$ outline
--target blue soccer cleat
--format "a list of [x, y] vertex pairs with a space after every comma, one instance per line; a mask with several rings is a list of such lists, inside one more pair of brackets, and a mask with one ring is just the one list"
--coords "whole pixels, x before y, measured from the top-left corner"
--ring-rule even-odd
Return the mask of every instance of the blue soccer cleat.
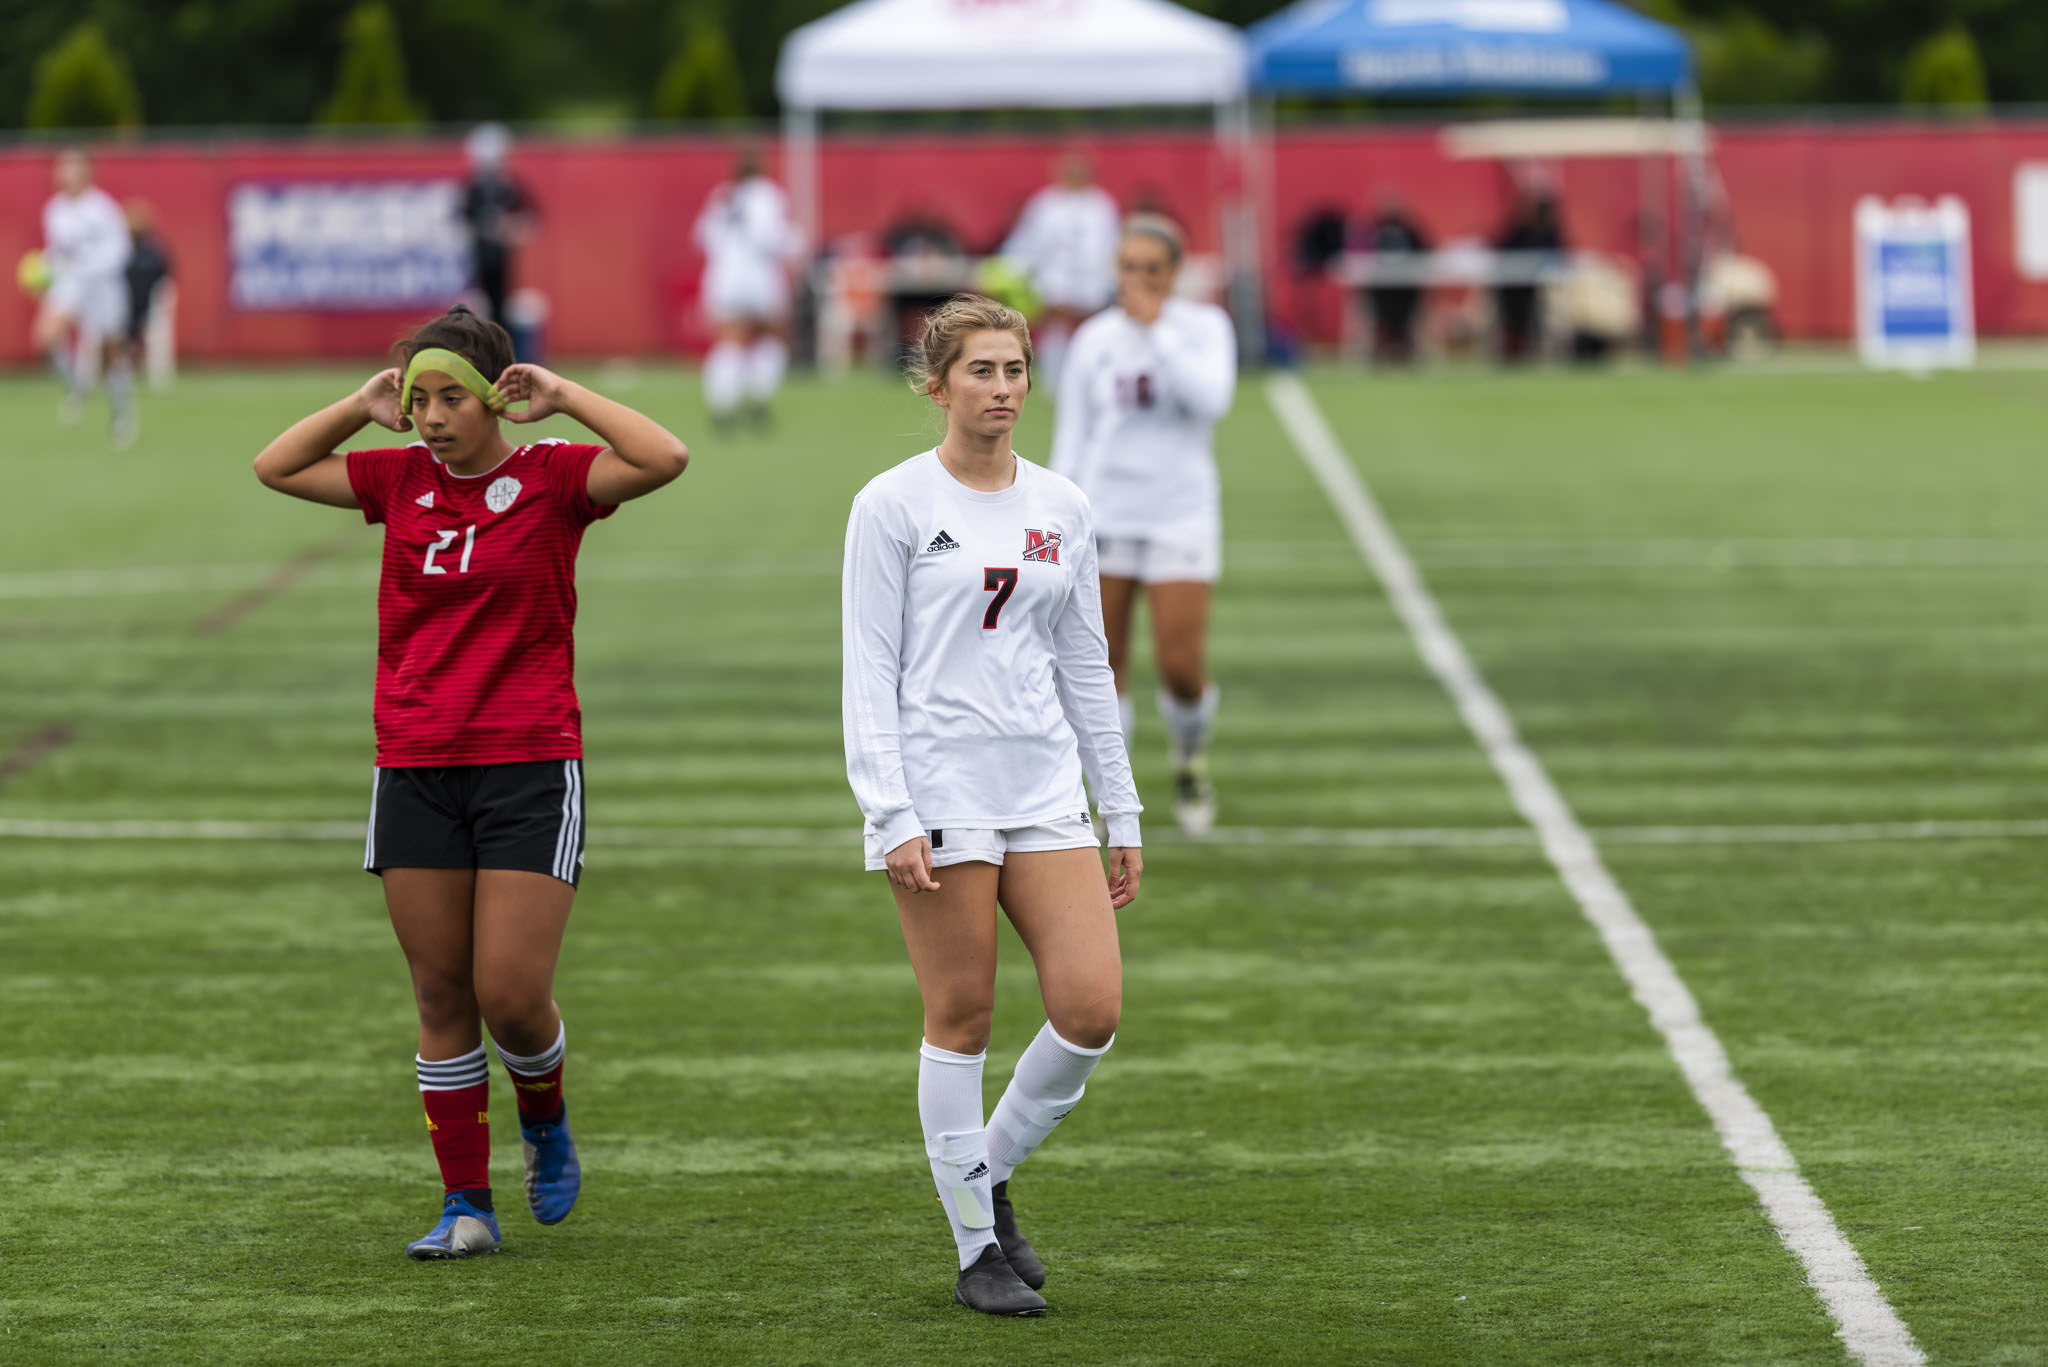
[[446, 1195], [442, 1217], [429, 1233], [407, 1246], [407, 1253], [415, 1260], [451, 1259], [498, 1251], [501, 1240], [494, 1213], [472, 1205], [467, 1192], [459, 1192]]
[[525, 1164], [525, 1187], [530, 1209], [536, 1220], [544, 1226], [559, 1223], [570, 1214], [580, 1194], [581, 1170], [577, 1152], [567, 1124], [565, 1109], [554, 1122], [521, 1127]]

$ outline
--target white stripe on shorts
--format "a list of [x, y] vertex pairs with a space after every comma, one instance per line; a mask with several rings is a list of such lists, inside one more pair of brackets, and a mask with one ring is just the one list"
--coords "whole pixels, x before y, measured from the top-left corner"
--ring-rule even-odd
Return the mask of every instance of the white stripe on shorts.
[[562, 824], [559, 832], [553, 867], [553, 875], [565, 882], [574, 882], [581, 860], [581, 837], [582, 815], [580, 763], [575, 760], [566, 760], [564, 764], [565, 791]]
[[381, 783], [381, 770], [373, 765], [373, 778], [372, 797], [367, 826], [365, 842], [364, 870], [375, 870], [375, 828], [378, 794]]

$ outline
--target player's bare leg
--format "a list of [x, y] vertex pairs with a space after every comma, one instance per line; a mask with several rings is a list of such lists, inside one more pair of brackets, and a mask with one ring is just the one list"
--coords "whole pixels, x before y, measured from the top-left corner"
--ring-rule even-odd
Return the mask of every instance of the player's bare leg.
[[419, 1055], [425, 1060], [446, 1060], [474, 1051], [481, 1046], [481, 1026], [472, 973], [475, 870], [395, 868], [383, 872], [383, 888], [392, 925], [408, 963], [419, 1019]]
[[1138, 596], [1138, 580], [1104, 576], [1100, 581], [1103, 617], [1109, 659], [1115, 679], [1121, 723], [1127, 751], [1131, 749], [1135, 740], [1136, 710], [1129, 691], [1129, 656]]
[[1008, 1189], [1010, 1176], [1080, 1101], [1088, 1078], [1113, 1041], [1121, 1011], [1122, 983], [1118, 933], [1099, 851], [1084, 849], [1010, 854], [1003, 868], [999, 892], [1002, 906], [1034, 959], [1048, 1021], [1027, 1049], [988, 1123], [997, 1235], [1007, 1257], [1027, 1286], [1042, 1286], [1046, 1277], [1042, 1262], [1017, 1227]]
[[1185, 834], [1205, 835], [1214, 823], [1214, 797], [1207, 770], [1205, 748], [1218, 705], [1218, 690], [1206, 673], [1206, 645], [1213, 590], [1208, 582], [1178, 581], [1150, 584], [1147, 594], [1153, 618], [1155, 658], [1161, 681], [1159, 707], [1171, 734], [1176, 788], [1176, 815]]
[[488, 868], [476, 874], [474, 974], [479, 1007], [513, 1083], [522, 1134], [526, 1193], [531, 1212], [542, 1224], [555, 1224], [568, 1216], [581, 1192], [581, 1167], [568, 1124], [562, 1083], [566, 1051], [566, 1031], [553, 996], [555, 971], [575, 892], [571, 885], [547, 874]]
[[496, 1251], [499, 1240], [489, 1182], [488, 1068], [472, 975], [474, 871], [469, 869], [386, 868], [382, 883], [392, 924], [408, 961], [419, 1017], [419, 1047], [416, 1070], [434, 1152], [444, 1180], [444, 1206], [439, 1223], [406, 1250], [415, 1259], [442, 1259]]
[[936, 890], [911, 891], [891, 881], [907, 948], [923, 999], [925, 1038], [920, 1050], [919, 1109], [932, 1174], [955, 1238], [960, 1271], [955, 1290], [956, 1301], [980, 1312], [1001, 1315], [1042, 1315], [1046, 1303], [1013, 1271], [996, 1238], [981, 1090], [982, 1074], [993, 1006], [997, 935], [998, 866], [971, 860], [935, 871]]

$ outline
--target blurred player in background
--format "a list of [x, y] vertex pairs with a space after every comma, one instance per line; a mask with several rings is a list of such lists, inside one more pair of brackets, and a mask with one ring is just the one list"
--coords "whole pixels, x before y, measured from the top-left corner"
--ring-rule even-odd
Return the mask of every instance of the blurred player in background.
[[[683, 443], [649, 418], [536, 366], [515, 364], [505, 330], [459, 306], [400, 345], [407, 365], [375, 374], [357, 392], [293, 424], [255, 459], [264, 485], [312, 502], [359, 510], [368, 523], [385, 523], [374, 716], [378, 749], [364, 868], [381, 876], [390, 917], [410, 968], [419, 1019], [416, 1073], [445, 1190], [440, 1222], [407, 1249], [418, 1260], [496, 1251], [500, 1239], [489, 1182], [488, 1065], [481, 1032], [487, 1024], [516, 1090], [530, 1210], [545, 1225], [565, 1219], [580, 1193], [580, 1168], [561, 1093], [566, 1034], [552, 991], [556, 963], [582, 866], [584, 813], [580, 713], [573, 682], [574, 562], [585, 529], [624, 502], [668, 484], [688, 463]], [[605, 446], [548, 439], [512, 447], [499, 421], [534, 422], [557, 412], [585, 424]], [[334, 448], [371, 422], [423, 438], [403, 448], [338, 452]]]
[[491, 320], [509, 328], [507, 302], [514, 249], [525, 240], [531, 225], [531, 199], [521, 185], [511, 176], [508, 166], [512, 138], [502, 125], [491, 123], [477, 126], [464, 143], [471, 166], [471, 176], [464, 189], [461, 212], [470, 234], [476, 287], [485, 299]]
[[[1044, 1267], [1017, 1227], [1007, 1188], [1011, 1175], [1080, 1101], [1087, 1080], [1113, 1041], [1122, 1000], [1115, 911], [1136, 897], [1142, 868], [1138, 803], [1122, 741], [1101, 621], [1088, 501], [1070, 482], [1014, 455], [1009, 440], [1030, 388], [1030, 336], [1024, 316], [986, 299], [962, 295], [929, 316], [916, 367], [923, 390], [947, 415], [943, 443], [874, 478], [855, 499], [847, 535], [843, 578], [844, 722], [849, 778], [865, 819], [865, 868], [887, 872], [925, 1010], [917, 1095], [927, 1158], [958, 1248], [957, 1302], [990, 1315], [1042, 1315]], [[982, 1076], [993, 1008], [999, 906], [1033, 957], [1048, 1020], [1024, 1053], [994, 1112], [984, 1122]], [[1087, 810], [1084, 768], [1110, 835], [1108, 880]]]
[[112, 442], [119, 449], [133, 442], [137, 429], [133, 370], [124, 345], [128, 329], [128, 292], [124, 272], [132, 247], [127, 220], [116, 200], [95, 185], [92, 162], [84, 149], [70, 148], [59, 153], [54, 168], [55, 193], [43, 209], [44, 260], [52, 280], [35, 324], [35, 346], [48, 354], [66, 388], [60, 415], [67, 424], [82, 417], [86, 396], [104, 373], [110, 401]]
[[156, 232], [152, 206], [143, 200], [131, 200], [127, 206], [126, 214], [131, 240], [131, 251], [123, 271], [128, 303], [127, 347], [131, 364], [145, 366], [147, 332], [161, 298], [161, 289], [172, 277], [173, 265], [167, 246]]
[[800, 247], [783, 189], [765, 175], [759, 148], [743, 148], [732, 180], [715, 187], [695, 223], [695, 239], [707, 259], [701, 292], [705, 314], [716, 335], [702, 372], [703, 392], [714, 423], [729, 431], [743, 413], [758, 425], [766, 425], [769, 403], [778, 390], [788, 362], [789, 264]]
[[1092, 183], [1092, 169], [1087, 158], [1076, 151], [1061, 158], [1055, 183], [1040, 190], [1029, 200], [999, 254], [1023, 265], [1042, 304], [1035, 326], [1039, 353], [1038, 372], [1050, 394], [1060, 386], [1068, 341], [1079, 323], [1110, 303], [1116, 290], [1111, 267], [1120, 225], [1117, 205], [1108, 193]]
[[1058, 409], [1051, 465], [1089, 494], [1099, 539], [1103, 614], [1127, 745], [1135, 733], [1135, 707], [1127, 693], [1130, 638], [1138, 591], [1144, 589], [1153, 620], [1155, 662], [1163, 685], [1157, 701], [1171, 737], [1178, 821], [1189, 834], [1204, 834], [1214, 822], [1214, 801], [1204, 752], [1220, 696], [1206, 669], [1206, 643], [1212, 590], [1221, 568], [1220, 495], [1212, 431], [1233, 405], [1237, 350], [1229, 315], [1213, 305], [1172, 297], [1184, 242], [1171, 219], [1137, 214], [1125, 224], [1115, 252], [1118, 304], [1092, 318], [1077, 332], [1068, 360], [1069, 380]]

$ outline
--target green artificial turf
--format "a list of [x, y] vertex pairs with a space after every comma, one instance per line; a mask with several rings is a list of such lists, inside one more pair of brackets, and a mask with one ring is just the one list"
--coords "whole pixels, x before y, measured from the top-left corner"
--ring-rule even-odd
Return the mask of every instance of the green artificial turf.
[[[1122, 916], [1128, 990], [1120, 1038], [1080, 1109], [1015, 1182], [1021, 1216], [1053, 1272], [1045, 1321], [986, 1322], [950, 1305], [951, 1244], [930, 1190], [913, 1103], [919, 1004], [885, 889], [859, 868], [839, 745], [837, 563], [847, 500], [870, 475], [931, 443], [933, 425], [899, 384], [869, 378], [792, 385], [770, 436], [710, 437], [690, 376], [653, 368], [602, 377], [693, 442], [689, 474], [589, 533], [578, 640], [593, 844], [559, 978], [586, 1195], [568, 1223], [543, 1230], [518, 1211], [518, 1142], [501, 1080], [496, 1164], [506, 1251], [459, 1265], [406, 1261], [439, 1196], [411, 1074], [411, 1009], [401, 960], [351, 838], [0, 839], [0, 1362], [1403, 1363], [1839, 1363], [1841, 1344], [1597, 939], [1531, 842], [1251, 380], [1222, 431], [1228, 535], [1211, 658], [1225, 694], [1213, 760], [1226, 828], [1463, 829], [1506, 843], [1402, 848], [1175, 841], [1160, 727], [1148, 708], [1136, 761], [1152, 832], [1143, 897]], [[2028, 377], [1723, 374], [1373, 377], [1328, 369], [1311, 386], [1469, 650], [1590, 828], [2034, 819], [2046, 815], [2039, 683], [2048, 657], [2036, 404]], [[1845, 1233], [1934, 1362], [2048, 1360], [2041, 1239], [2048, 924], [2037, 911], [2048, 842], [2008, 839], [1608, 846], [1609, 861]], [[72, 736], [0, 783], [0, 820], [359, 823], [367, 803], [376, 531], [260, 489], [247, 462], [275, 429], [356, 382], [340, 372], [196, 374], [147, 402], [142, 445], [111, 456], [94, 428], [59, 429], [47, 381], [0, 381], [0, 760], [51, 726]], [[988, 1095], [1039, 1023], [1027, 961], [1006, 938]], [[222, 610], [308, 554], [302, 575], [222, 628]], [[1032, 412], [1017, 444], [1041, 457], [1050, 423]]]

